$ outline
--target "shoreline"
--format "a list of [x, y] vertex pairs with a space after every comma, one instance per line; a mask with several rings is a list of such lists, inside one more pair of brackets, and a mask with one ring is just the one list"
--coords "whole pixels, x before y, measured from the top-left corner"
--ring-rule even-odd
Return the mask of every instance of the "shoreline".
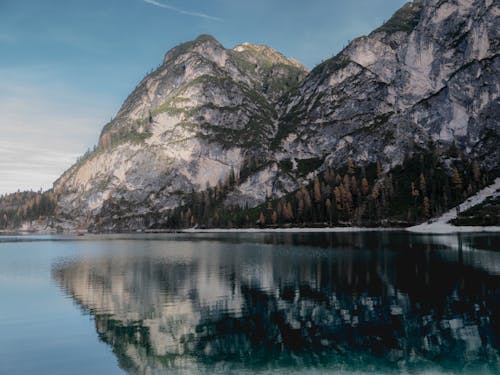
[[411, 227], [405, 228], [406, 231], [417, 234], [443, 234], [466, 233], [491, 233], [500, 232], [500, 226], [454, 226], [450, 224], [437, 222], [428, 224], [426, 223]]
[[234, 228], [191, 229], [178, 230], [181, 233], [333, 233], [364, 232], [386, 232], [402, 231], [417, 234], [440, 234], [471, 233], [491, 233], [500, 232], [500, 227], [464, 227], [466, 226], [456, 227], [450, 225], [445, 228], [431, 225], [422, 228], [418, 227], [393, 228], [383, 227], [336, 227], [314, 228], [242, 228], [238, 229]]
[[439, 234], [444, 235], [460, 233], [500, 233], [500, 226], [455, 226], [445, 223], [436, 222], [432, 223], [424, 223], [416, 226], [408, 227], [301, 227], [279, 228], [216, 228], [200, 229], [196, 228], [176, 229], [153, 229], [135, 230], [127, 232], [109, 232], [95, 233], [84, 230], [71, 230], [60, 232], [45, 230], [41, 231], [31, 230], [0, 230], [0, 235], [71, 235], [80, 236], [92, 234], [162, 234], [173, 233], [192, 234], [215, 233], [347, 233], [352, 232], [356, 233], [363, 232], [393, 232], [398, 231], [416, 234]]
[[398, 231], [405, 230], [405, 228], [372, 227], [322, 227], [318, 228], [310, 227], [294, 227], [292, 228], [221, 228], [199, 229], [182, 229], [178, 231], [181, 233], [325, 233], [332, 232], [336, 233], [347, 232], [366, 232], [389, 231]]

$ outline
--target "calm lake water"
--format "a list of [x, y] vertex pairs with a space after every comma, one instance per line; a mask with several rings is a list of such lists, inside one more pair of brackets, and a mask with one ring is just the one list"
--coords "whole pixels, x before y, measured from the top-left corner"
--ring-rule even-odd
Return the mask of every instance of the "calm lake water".
[[360, 233], [268, 234], [200, 234], [48, 236], [0, 236], [0, 374], [36, 374], [275, 373], [433, 373], [500, 374], [500, 234], [484, 234], [439, 236], [417, 235], [400, 232], [367, 232]]

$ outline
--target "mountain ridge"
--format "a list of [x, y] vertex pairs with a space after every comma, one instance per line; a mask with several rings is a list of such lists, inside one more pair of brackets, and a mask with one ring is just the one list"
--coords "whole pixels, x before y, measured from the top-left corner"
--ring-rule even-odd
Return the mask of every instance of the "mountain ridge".
[[200, 225], [214, 226], [299, 224], [336, 225], [410, 225], [442, 212], [484, 186], [498, 175], [500, 157], [497, 148], [499, 137], [498, 29], [499, 9], [491, 0], [459, 1], [418, 0], [405, 5], [383, 25], [367, 35], [354, 40], [338, 54], [309, 71], [304, 66], [269, 47], [245, 43], [227, 49], [211, 36], [202, 35], [167, 52], [159, 68], [144, 78], [124, 102], [117, 115], [102, 131], [97, 149], [69, 169], [53, 185], [59, 201], [55, 214], [63, 223], [95, 230], [125, 230]]

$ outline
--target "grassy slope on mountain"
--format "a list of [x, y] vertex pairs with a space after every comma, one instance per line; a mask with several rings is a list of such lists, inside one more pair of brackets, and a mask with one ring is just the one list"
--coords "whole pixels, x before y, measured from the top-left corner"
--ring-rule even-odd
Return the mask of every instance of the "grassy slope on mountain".
[[401, 31], [406, 32], [411, 32], [419, 22], [422, 10], [423, 9], [421, 1], [415, 1], [403, 5], [403, 7], [396, 11], [394, 15], [386, 22], [380, 27], [373, 32], [382, 32], [393, 33]]

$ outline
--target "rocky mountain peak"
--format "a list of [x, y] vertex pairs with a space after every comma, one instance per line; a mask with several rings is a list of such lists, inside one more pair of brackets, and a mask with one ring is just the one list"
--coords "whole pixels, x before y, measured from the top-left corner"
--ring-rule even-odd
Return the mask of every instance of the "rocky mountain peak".
[[225, 49], [220, 42], [216, 40], [213, 36], [205, 34], [201, 34], [196, 39], [181, 44], [175, 47], [166, 53], [163, 62], [163, 64], [173, 61], [180, 56], [184, 54], [192, 53], [196, 53], [200, 55], [205, 57], [212, 58], [218, 55], [224, 54]]
[[127, 98], [119, 112], [117, 118], [127, 122], [128, 120], [139, 121], [147, 117], [150, 112], [156, 112], [163, 106], [181, 93], [187, 85], [192, 89], [199, 86], [205, 82], [210, 86], [222, 84], [228, 80], [242, 84], [264, 96], [266, 100], [275, 101], [285, 93], [295, 87], [306, 75], [307, 69], [299, 63], [286, 57], [269, 47], [246, 44], [243, 50], [227, 49], [213, 37], [209, 35], [200, 35], [195, 40], [187, 42], [175, 47], [166, 54], [161, 66], [142, 80], [132, 94]]
[[275, 64], [281, 64], [293, 66], [298, 69], [305, 71], [307, 71], [306, 67], [295, 59], [289, 58], [272, 48], [266, 45], [259, 45], [246, 42], [241, 44], [234, 47], [233, 51], [237, 52], [247, 57], [249, 60], [257, 62], [259, 58], [260, 59], [266, 59], [268, 63]]

